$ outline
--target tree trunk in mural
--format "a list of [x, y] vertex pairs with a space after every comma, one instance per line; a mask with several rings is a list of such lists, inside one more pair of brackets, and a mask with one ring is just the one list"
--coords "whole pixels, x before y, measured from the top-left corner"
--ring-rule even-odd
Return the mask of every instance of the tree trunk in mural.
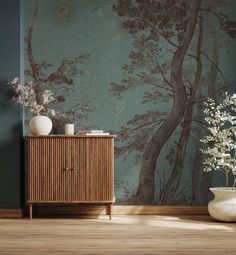
[[[213, 63], [211, 64], [210, 71], [208, 78], [207, 87], [208, 85], [208, 97], [210, 97], [214, 99], [216, 99], [216, 91], [218, 90], [217, 81], [218, 70], [216, 68], [219, 64], [219, 48], [217, 35], [214, 31], [212, 38], [212, 46], [213, 44], [212, 57]], [[213, 173], [212, 171], [210, 172], [203, 172], [203, 176], [202, 176], [200, 192], [201, 192], [201, 196], [203, 204], [204, 204], [208, 203], [209, 193], [209, 189], [211, 185], [212, 181]]]
[[189, 19], [185, 31], [184, 36], [175, 52], [172, 62], [171, 67], [171, 82], [173, 89], [174, 94], [172, 110], [168, 117], [156, 132], [145, 149], [142, 160], [140, 173], [139, 178], [139, 184], [136, 195], [132, 198], [136, 201], [144, 201], [147, 203], [153, 203], [155, 190], [155, 175], [157, 160], [161, 150], [176, 128], [180, 124], [184, 114], [186, 105], [186, 95], [185, 86], [182, 77], [182, 73], [183, 61], [191, 41], [194, 33], [197, 20], [197, 16], [200, 5], [200, 0], [198, 1], [193, 1], [192, 8], [189, 15]]
[[203, 21], [200, 16], [199, 27], [199, 34], [197, 46], [196, 55], [197, 67], [194, 81], [190, 91], [190, 95], [186, 107], [184, 120], [182, 124], [182, 130], [179, 141], [178, 141], [175, 159], [174, 165], [171, 174], [166, 183], [161, 203], [166, 204], [172, 203], [177, 190], [178, 190], [182, 172], [183, 168], [183, 164], [187, 146], [188, 144], [188, 140], [191, 129], [192, 118], [193, 114], [193, 110], [195, 102], [197, 90], [199, 89], [200, 82], [202, 70], [201, 57], [201, 53], [203, 33]]
[[203, 90], [201, 85], [197, 93], [196, 101], [198, 105], [196, 107], [195, 113], [197, 124], [196, 130], [194, 138], [195, 142], [195, 155], [192, 166], [192, 177], [191, 175], [192, 183], [192, 187], [191, 204], [196, 205], [198, 205], [200, 201], [200, 192], [199, 171], [201, 171], [202, 159], [202, 153], [200, 150], [201, 146], [201, 142], [200, 140], [203, 136], [204, 131], [203, 104], [202, 100], [203, 94]]

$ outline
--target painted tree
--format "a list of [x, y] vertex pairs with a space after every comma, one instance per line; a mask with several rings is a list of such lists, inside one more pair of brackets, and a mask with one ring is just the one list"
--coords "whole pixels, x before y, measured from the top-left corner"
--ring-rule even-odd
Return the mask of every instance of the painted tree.
[[26, 52], [28, 59], [29, 64], [29, 68], [24, 72], [27, 76], [32, 78], [36, 93], [37, 93], [37, 102], [41, 104], [43, 91], [47, 88], [51, 89], [56, 97], [56, 101], [54, 103], [54, 107], [61, 113], [57, 115], [52, 119], [54, 127], [59, 127], [68, 122], [75, 123], [80, 120], [85, 116], [87, 112], [93, 111], [94, 109], [87, 100], [80, 100], [77, 105], [72, 106], [69, 110], [64, 111], [62, 105], [66, 102], [66, 98], [73, 92], [75, 86], [75, 82], [74, 78], [78, 76], [83, 74], [83, 70], [79, 67], [90, 58], [88, 54], [81, 54], [73, 58], [74, 59], [63, 58], [61, 62], [57, 67], [54, 67], [53, 64], [46, 61], [39, 61], [35, 58], [33, 48], [33, 34], [37, 18], [38, 11], [39, 7], [39, 1], [36, 1], [31, 24], [29, 26], [26, 38]]
[[[128, 18], [123, 22], [123, 27], [136, 37], [140, 38], [144, 38], [143, 43], [147, 49], [146, 42], [150, 41], [153, 46], [152, 52], [146, 55], [152, 55], [156, 62], [155, 64], [153, 59], [154, 76], [159, 77], [160, 72], [162, 75], [163, 83], [172, 93], [173, 102], [171, 111], [166, 116], [158, 128], [154, 125], [154, 131], [147, 144], [145, 143], [141, 166], [139, 182], [137, 193], [134, 199], [138, 201], [145, 201], [148, 203], [152, 203], [154, 199], [155, 183], [155, 173], [157, 160], [162, 148], [181, 121], [184, 114], [187, 97], [186, 93], [186, 89], [182, 75], [183, 69], [183, 62], [191, 41], [195, 29], [198, 11], [200, 5], [200, 1], [193, 1], [189, 7], [190, 2], [180, 1], [176, 4], [172, 1], [119, 1], [114, 8], [117, 12], [119, 16], [123, 16]], [[169, 51], [173, 51], [173, 55], [168, 63], [158, 63], [162, 53], [162, 49], [160, 43], [163, 39], [168, 42], [170, 46]], [[118, 88], [124, 88], [124, 84], [116, 85], [113, 84], [113, 92]], [[129, 82], [125, 89], [127, 90], [137, 85]], [[140, 51], [138, 55], [144, 55]], [[151, 72], [148, 69], [148, 74]], [[154, 115], [154, 120], [157, 118]], [[146, 77], [145, 72], [144, 79]], [[170, 79], [169, 81], [166, 77]]]
[[[201, 145], [200, 140], [203, 135], [206, 124], [203, 119], [203, 107], [202, 102], [207, 96], [217, 100], [220, 96], [223, 90], [227, 90], [227, 82], [224, 77], [223, 73], [220, 69], [219, 52], [223, 44], [226, 46], [235, 36], [235, 22], [229, 20], [229, 17], [221, 13], [217, 13], [217, 8], [228, 3], [225, 1], [209, 1], [203, 3], [200, 9], [200, 15], [205, 22], [204, 29], [204, 36], [206, 39], [202, 45], [200, 54], [210, 62], [209, 70], [208, 70], [198, 86], [192, 106], [192, 110], [191, 110], [193, 117], [189, 124], [189, 138], [184, 140], [185, 141], [179, 149], [180, 151], [188, 146], [189, 140], [193, 136], [195, 148], [195, 158], [192, 158], [192, 174], [191, 178], [192, 182], [192, 194], [189, 203], [194, 204], [207, 203], [209, 195], [209, 187], [211, 186], [212, 178], [212, 173], [202, 173], [202, 179], [200, 179], [199, 169], [202, 169], [202, 155], [200, 151]], [[178, 158], [180, 163], [173, 168], [171, 177], [167, 183], [166, 187], [173, 188], [173, 196], [177, 191], [179, 184], [176, 180], [180, 180], [180, 174], [183, 168], [183, 163], [185, 159], [185, 153], [179, 158], [179, 154], [177, 152], [175, 157]], [[169, 203], [174, 201], [176, 197], [172, 196], [167, 200]], [[171, 178], [175, 178], [175, 185], [172, 184]], [[183, 126], [182, 135], [187, 127]], [[177, 172], [177, 177], [173, 174]], [[220, 43], [218, 37], [221, 38]]]
[[[124, 1], [120, 0], [113, 8], [123, 19], [122, 26], [133, 37], [135, 50], [129, 54], [131, 64], [126, 65], [122, 68], [127, 72], [129, 78], [123, 79], [120, 84], [112, 83], [112, 89], [113, 95], [120, 96], [127, 91], [142, 85], [146, 90], [143, 97], [143, 103], [154, 103], [167, 100], [172, 103], [172, 108], [164, 113], [157, 109], [148, 111], [143, 114], [137, 115], [127, 123], [127, 127], [123, 127], [120, 132], [120, 139], [126, 144], [117, 150], [117, 156], [136, 150], [141, 160], [141, 167], [139, 177], [139, 185], [136, 194], [129, 199], [135, 203], [153, 203], [155, 192], [155, 177], [158, 170], [158, 158], [163, 147], [173, 134], [177, 127], [181, 130], [173, 161], [173, 169], [162, 190], [161, 204], [172, 203], [179, 187], [188, 140], [192, 128], [193, 114], [195, 104], [198, 100], [199, 90], [201, 85], [202, 71], [202, 57], [206, 59], [222, 74], [219, 68], [203, 50], [202, 45], [204, 31], [205, 17], [203, 12], [213, 12], [210, 6], [201, 6], [201, 1], [168, 0], [164, 1], [139, 0], [135, 1], [128, 0]], [[222, 14], [216, 15], [224, 32], [234, 36], [235, 24]], [[196, 69], [191, 78], [185, 76], [185, 69], [190, 58]], [[146, 89], [152, 85], [153, 89]]]
[[193, 108], [195, 103], [197, 91], [199, 88], [201, 79], [202, 71], [201, 51], [202, 47], [203, 35], [203, 20], [204, 19], [200, 18], [199, 25], [198, 34], [199, 32], [198, 38], [195, 57], [197, 62], [196, 71], [195, 77], [193, 82], [190, 81], [190, 89], [185, 108], [185, 113], [181, 124], [182, 130], [177, 146], [174, 165], [171, 174], [166, 183], [165, 191], [163, 195], [162, 201], [164, 204], [168, 203], [172, 203], [174, 199], [174, 196], [179, 186], [181, 175], [183, 169], [184, 157], [186, 150], [191, 129], [191, 125], [193, 116]]
[[[215, 23], [217, 25], [208, 27], [208, 31], [211, 36], [211, 46], [212, 44], [211, 53], [211, 57], [212, 61], [206, 80], [207, 92], [207, 96], [217, 101], [221, 98], [221, 94], [229, 89], [229, 85], [217, 68], [220, 64], [220, 51], [223, 45], [228, 45], [230, 41], [235, 38], [235, 22], [230, 21], [229, 17], [224, 14], [218, 13], [217, 14], [215, 6], [211, 6], [211, 8], [206, 8], [202, 10], [208, 20]], [[198, 184], [196, 182], [194, 186], [195, 192], [193, 192], [193, 198], [195, 198], [198, 203], [207, 204], [209, 197], [209, 188], [211, 187], [213, 174], [212, 172], [203, 172], [202, 177]], [[202, 161], [201, 159], [203, 155], [199, 152], [202, 145], [199, 140], [204, 134], [204, 130], [200, 129], [198, 134], [196, 146], [197, 152], [198, 152], [194, 162], [195, 169], [200, 167]], [[221, 77], [221, 81], [219, 80], [219, 76]], [[224, 5], [228, 3], [225, 1]], [[193, 174], [193, 177], [197, 174]]]
[[[230, 20], [229, 17], [221, 13], [217, 13], [217, 8], [228, 3], [224, 1], [209, 1], [200, 7], [200, 14], [203, 20], [205, 20], [204, 33], [206, 39], [201, 48], [201, 55], [211, 61], [210, 64], [209, 69], [198, 86], [198, 91], [197, 91], [192, 109], [193, 118], [191, 122], [189, 122], [190, 133], [194, 140], [195, 150], [195, 158], [193, 158], [192, 171], [192, 194], [190, 203], [194, 204], [207, 203], [209, 195], [209, 188], [211, 185], [213, 174], [204, 172], [200, 180], [199, 169], [202, 169], [202, 155], [200, 151], [201, 145], [200, 140], [203, 135], [206, 124], [203, 119], [203, 100], [207, 97], [213, 98], [217, 101], [220, 98], [223, 91], [228, 89], [228, 82], [225, 78], [223, 73], [220, 69], [220, 64], [219, 53], [223, 45], [227, 46], [231, 39], [235, 38], [235, 22]], [[173, 169], [171, 178], [181, 179], [178, 175], [174, 176], [178, 169], [178, 167]], [[174, 186], [173, 193], [175, 194], [179, 185], [170, 185], [170, 179], [168, 185], [173, 188]], [[179, 161], [183, 163], [185, 159], [185, 152]], [[189, 139], [185, 139], [184, 145], [187, 146]], [[170, 197], [168, 202], [173, 201], [175, 197]], [[195, 120], [197, 120], [197, 127]], [[183, 128], [182, 134], [184, 131], [184, 126]], [[180, 147], [184, 149], [184, 146]], [[182, 168], [178, 170], [181, 171]]]

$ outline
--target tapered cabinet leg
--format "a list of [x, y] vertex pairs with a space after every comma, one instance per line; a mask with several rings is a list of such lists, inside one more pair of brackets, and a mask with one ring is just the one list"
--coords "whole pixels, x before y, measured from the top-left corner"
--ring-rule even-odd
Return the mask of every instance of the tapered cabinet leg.
[[29, 206], [29, 220], [32, 220], [32, 204], [30, 202], [28, 206]]
[[112, 218], [112, 204], [113, 203], [107, 205], [107, 213], [109, 216], [110, 221]]
[[111, 202], [110, 207], [110, 212], [109, 219], [112, 220], [112, 216], [113, 204]]

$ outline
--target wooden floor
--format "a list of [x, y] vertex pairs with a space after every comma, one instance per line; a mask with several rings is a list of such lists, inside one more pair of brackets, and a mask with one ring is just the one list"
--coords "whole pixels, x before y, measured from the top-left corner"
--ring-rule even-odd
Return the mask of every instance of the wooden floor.
[[236, 224], [232, 223], [230, 224], [214, 222], [207, 216], [138, 216], [114, 216], [112, 222], [105, 217], [98, 219], [70, 218], [71, 217], [54, 219], [42, 218], [35, 218], [31, 222], [27, 219], [0, 219], [0, 254], [71, 254], [99, 254], [103, 255], [112, 254], [186, 254], [199, 254], [203, 255], [210, 254], [236, 254]]

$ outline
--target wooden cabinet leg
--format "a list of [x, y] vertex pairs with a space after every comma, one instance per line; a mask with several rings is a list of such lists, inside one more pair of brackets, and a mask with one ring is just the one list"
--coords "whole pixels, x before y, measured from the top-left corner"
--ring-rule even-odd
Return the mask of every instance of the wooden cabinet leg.
[[107, 211], [107, 215], [109, 215], [109, 218], [111, 221], [112, 217], [112, 204], [109, 203], [109, 205], [108, 203], [106, 207]]
[[112, 220], [112, 205], [113, 207], [112, 203], [108, 205], [109, 211], [108, 209], [109, 213], [109, 220]]
[[109, 215], [110, 213], [110, 208], [108, 203], [106, 206], [106, 214]]
[[29, 203], [29, 220], [32, 220], [32, 205], [33, 204]]
[[110, 204], [110, 220], [112, 220], [112, 216], [113, 204]]

